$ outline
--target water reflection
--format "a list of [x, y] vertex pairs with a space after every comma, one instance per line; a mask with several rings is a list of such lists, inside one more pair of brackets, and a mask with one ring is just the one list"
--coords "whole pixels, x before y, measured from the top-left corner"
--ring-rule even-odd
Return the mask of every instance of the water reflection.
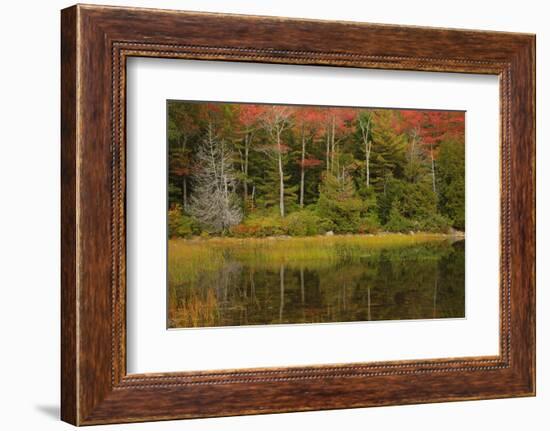
[[170, 327], [251, 325], [272, 324], [342, 322], [464, 317], [464, 241], [452, 242], [441, 241], [419, 245], [384, 249], [358, 257], [343, 250], [338, 262], [320, 262], [313, 260], [296, 264], [289, 262], [274, 264], [264, 262], [245, 263], [232, 259], [230, 253], [221, 269], [213, 272], [201, 272], [192, 286], [183, 284], [175, 288], [177, 308], [170, 322]]

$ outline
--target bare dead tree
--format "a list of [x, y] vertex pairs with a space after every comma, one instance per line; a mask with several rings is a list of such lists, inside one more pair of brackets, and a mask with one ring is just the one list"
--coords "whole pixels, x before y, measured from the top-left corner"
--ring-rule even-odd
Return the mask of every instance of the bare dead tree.
[[224, 140], [215, 135], [212, 123], [209, 123], [208, 130], [196, 155], [198, 166], [197, 171], [193, 178], [194, 182], [194, 191], [191, 197], [190, 212], [202, 223], [217, 232], [225, 232], [231, 227], [239, 223], [242, 219], [242, 212], [240, 208], [235, 190], [236, 180], [232, 162], [232, 155]]

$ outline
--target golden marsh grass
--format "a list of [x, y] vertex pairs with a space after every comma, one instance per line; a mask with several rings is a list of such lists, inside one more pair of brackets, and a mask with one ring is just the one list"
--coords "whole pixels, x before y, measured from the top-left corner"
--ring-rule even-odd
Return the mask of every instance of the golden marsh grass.
[[268, 266], [278, 267], [281, 263], [290, 266], [302, 263], [319, 262], [323, 264], [348, 257], [355, 257], [384, 248], [400, 247], [430, 242], [447, 240], [452, 237], [444, 234], [420, 233], [411, 235], [397, 234], [320, 236], [310, 237], [284, 237], [250, 238], [173, 239], [169, 240], [168, 253], [169, 285], [173, 286], [194, 281], [199, 273], [219, 270], [228, 259], [240, 261], [241, 263], [260, 262]]

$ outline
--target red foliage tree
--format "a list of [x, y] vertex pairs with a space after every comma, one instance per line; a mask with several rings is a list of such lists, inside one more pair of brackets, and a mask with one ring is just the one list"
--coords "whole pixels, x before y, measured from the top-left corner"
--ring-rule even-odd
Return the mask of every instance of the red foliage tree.
[[431, 162], [432, 183], [434, 194], [436, 191], [436, 183], [435, 162], [437, 155], [439, 145], [443, 140], [450, 139], [464, 139], [465, 129], [465, 117], [463, 112], [453, 111], [435, 111], [401, 110], [400, 120], [396, 127], [400, 131], [407, 133], [410, 137], [413, 150], [417, 143], [423, 151], [428, 154]]
[[261, 127], [261, 121], [262, 117], [265, 113], [266, 108], [264, 105], [252, 104], [241, 104], [235, 105], [237, 119], [242, 137], [242, 145], [238, 148], [240, 159], [240, 165], [242, 178], [243, 192], [243, 200], [245, 204], [245, 208], [254, 203], [249, 201], [248, 194], [249, 178], [249, 158], [250, 152], [253, 146], [255, 132]]
[[326, 167], [327, 173], [334, 169], [334, 163], [337, 151], [337, 146], [339, 141], [347, 132], [350, 125], [356, 117], [358, 110], [353, 108], [328, 107], [324, 109], [325, 114], [324, 123], [326, 142]]
[[294, 125], [297, 130], [301, 140], [301, 157], [298, 163], [300, 167], [300, 185], [299, 204], [302, 209], [304, 203], [305, 173], [308, 168], [319, 165], [321, 161], [315, 158], [308, 158], [306, 150], [306, 144], [309, 139], [312, 143], [320, 133], [322, 129], [318, 126], [324, 118], [324, 114], [321, 108], [307, 107], [300, 108], [297, 108], [294, 115]]

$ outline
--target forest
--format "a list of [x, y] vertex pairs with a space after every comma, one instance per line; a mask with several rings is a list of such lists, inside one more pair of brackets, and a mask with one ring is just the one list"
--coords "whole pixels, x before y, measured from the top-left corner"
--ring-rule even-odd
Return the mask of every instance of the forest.
[[210, 237], [214, 236], [233, 237], [310, 236], [314, 235], [436, 232], [445, 233], [465, 230], [465, 112], [419, 110], [220, 103], [167, 101], [168, 155], [168, 228], [170, 238]]

